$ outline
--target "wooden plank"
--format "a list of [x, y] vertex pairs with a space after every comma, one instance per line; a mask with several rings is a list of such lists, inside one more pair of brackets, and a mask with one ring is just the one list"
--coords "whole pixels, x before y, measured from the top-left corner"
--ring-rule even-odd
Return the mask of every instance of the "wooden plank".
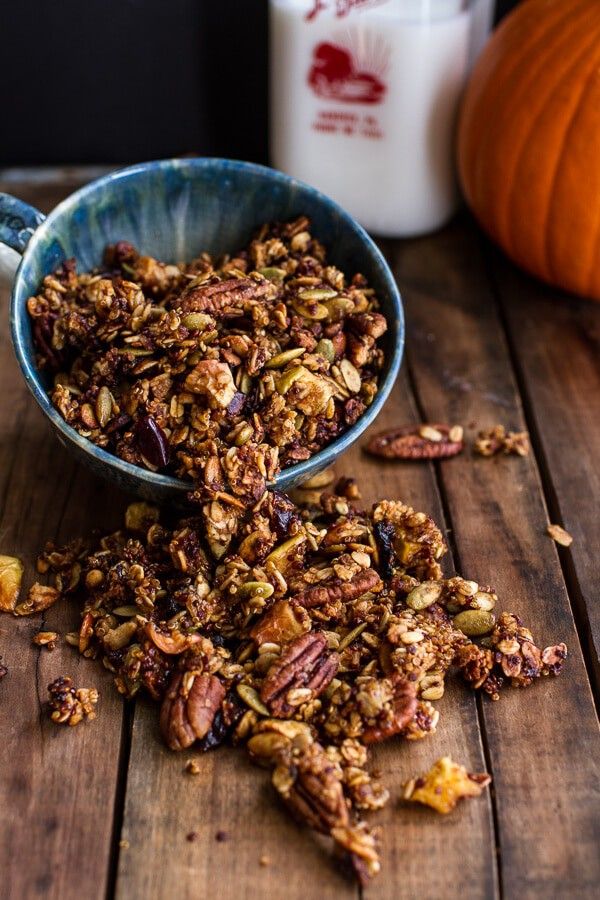
[[[292, 822], [277, 801], [265, 774], [248, 763], [241, 749], [213, 751], [198, 758], [202, 771], [195, 779], [182, 771], [190, 753], [174, 754], [162, 747], [157, 732], [157, 710], [138, 704], [134, 724], [123, 829], [129, 848], [121, 852], [117, 885], [118, 898], [143, 896], [155, 900], [175, 895], [182, 898], [206, 896], [206, 885], [217, 876], [220, 898], [284, 896], [289, 900], [313, 896], [317, 888], [322, 897], [357, 896], [356, 889], [339, 871], [328, 855], [326, 844]], [[438, 734], [421, 742], [392, 741], [376, 750], [375, 761], [392, 796], [387, 808], [371, 819], [384, 827], [383, 872], [365, 895], [390, 898], [418, 896], [426, 900], [447, 896], [448, 884], [474, 898], [495, 896], [495, 858], [490, 796], [463, 806], [444, 822], [432, 811], [398, 807], [400, 785], [446, 752], [478, 772], [485, 769], [474, 698], [459, 688], [450, 688], [441, 705], [441, 724]], [[352, 473], [359, 481], [365, 504], [382, 497], [400, 497], [442, 521], [442, 512], [432, 467], [415, 464], [400, 467], [373, 460], [354, 447], [338, 465], [339, 474]], [[416, 416], [405, 377], [401, 378], [376, 427], [383, 428], [399, 417], [405, 421]], [[222, 845], [214, 840], [218, 830], [225, 830], [231, 839]], [[198, 831], [199, 841], [187, 845], [185, 837], [189, 831]], [[468, 867], [462, 863], [465, 844], [473, 850]], [[273, 864], [262, 869], [257, 860], [265, 853]]]
[[[123, 705], [115, 695], [108, 676], [95, 663], [83, 659], [62, 640], [51, 653], [32, 644], [32, 636], [42, 628], [63, 633], [79, 625], [79, 612], [64, 601], [42, 615], [18, 619], [5, 615], [0, 618], [0, 650], [10, 674], [0, 682], [0, 805], [4, 812], [3, 839], [0, 843], [0, 897], [11, 898], [42, 896], [50, 898], [104, 897], [107, 889]], [[19, 556], [26, 564], [25, 587], [35, 580], [33, 561], [48, 537], [61, 540], [85, 533], [101, 522], [110, 525], [109, 507], [115, 502], [105, 486], [75, 467], [50, 432], [50, 427], [27, 391], [9, 345], [6, 314], [0, 325], [0, 375], [4, 401], [0, 409], [0, 553]], [[60, 674], [70, 674], [79, 686], [99, 686], [101, 696], [97, 721], [70, 729], [50, 723], [42, 706], [47, 698], [47, 685]], [[38, 202], [47, 207], [54, 204], [63, 194], [60, 185]], [[6, 311], [8, 299], [3, 291], [0, 306]]]
[[[595, 897], [600, 876], [598, 801], [598, 766], [600, 742], [592, 697], [555, 546], [545, 533], [547, 514], [535, 458], [474, 459], [467, 453], [440, 466], [441, 479], [463, 575], [494, 584], [501, 598], [501, 607], [520, 613], [542, 643], [565, 640], [571, 652], [564, 672], [558, 680], [548, 679], [524, 692], [507, 690], [498, 703], [482, 702], [487, 744], [494, 778], [500, 845], [501, 883], [506, 897]], [[397, 247], [396, 270], [407, 307], [409, 361], [424, 413], [431, 421], [476, 423], [479, 428], [500, 422], [518, 428], [524, 427], [523, 413], [509, 361], [508, 351], [471, 225], [461, 222], [430, 240], [407, 242]]]
[[550, 488], [551, 516], [569, 530], [574, 539], [572, 547], [560, 551], [577, 604], [576, 615], [581, 624], [580, 632], [593, 666], [596, 686], [600, 687], [600, 605], [597, 601], [600, 587], [597, 553], [600, 542], [600, 516], [597, 509], [600, 489], [600, 308], [598, 304], [574, 298], [534, 281], [492, 253], [495, 286], [506, 318], [514, 358], [527, 402], [529, 419], [533, 422], [534, 438], [542, 461], [544, 478]]

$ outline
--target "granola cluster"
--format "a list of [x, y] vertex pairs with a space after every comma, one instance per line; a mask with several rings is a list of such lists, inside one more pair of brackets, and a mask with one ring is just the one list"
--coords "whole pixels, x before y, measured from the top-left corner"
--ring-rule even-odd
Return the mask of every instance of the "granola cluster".
[[[369, 765], [369, 747], [389, 738], [417, 741], [435, 733], [441, 715], [436, 707], [451, 673], [496, 699], [504, 685], [523, 687], [542, 676], [559, 672], [567, 652], [564, 643], [540, 649], [517, 615], [493, 613], [498, 598], [491, 587], [458, 577], [443, 578], [439, 560], [447, 550], [441, 532], [428, 516], [401, 502], [384, 500], [367, 512], [352, 505], [356, 485], [346, 478], [320, 494], [320, 502], [299, 506], [282, 493], [268, 492], [231, 515], [226, 553], [221, 538], [225, 507], [215, 498], [206, 510], [177, 520], [144, 503], [133, 503], [126, 512], [125, 528], [86, 547], [79, 541], [63, 549], [50, 545], [37, 564], [40, 571], [54, 570], [62, 590], [78, 593], [83, 605], [80, 631], [67, 636], [85, 657], [99, 659], [113, 673], [117, 689], [128, 698], [143, 690], [160, 705], [160, 730], [172, 750], [208, 750], [226, 741], [244, 745], [253, 760], [270, 769], [273, 787], [295, 817], [330, 838], [363, 883], [380, 870], [379, 833], [365, 819], [365, 814], [381, 808], [390, 796]], [[476, 795], [489, 780], [443, 761], [429, 778], [414, 784], [406, 796], [449, 809], [459, 796]], [[53, 688], [56, 721], [72, 721], [81, 700], [68, 682]]]
[[40, 367], [52, 376], [51, 400], [64, 419], [83, 436], [132, 464], [195, 481], [199, 503], [216, 492], [230, 498], [216, 531], [217, 535], [229, 528], [227, 520], [241, 503], [255, 502], [279, 469], [307, 459], [356, 422], [375, 397], [384, 355], [377, 342], [388, 328], [372, 289], [360, 273], [348, 280], [344, 273], [328, 262], [324, 246], [311, 235], [306, 216], [284, 224], [264, 225], [247, 247], [231, 257], [215, 259], [204, 253], [190, 263], [171, 265], [143, 255], [125, 241], [106, 248], [102, 269], [78, 275], [72, 259], [44, 279], [39, 293], [27, 301]]

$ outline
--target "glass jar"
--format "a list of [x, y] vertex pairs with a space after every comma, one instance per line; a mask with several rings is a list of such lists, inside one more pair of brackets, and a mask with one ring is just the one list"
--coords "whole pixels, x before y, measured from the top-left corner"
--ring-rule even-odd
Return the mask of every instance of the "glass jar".
[[270, 0], [271, 66], [271, 161], [274, 166], [320, 189], [338, 201], [368, 229], [383, 236], [409, 236], [431, 231], [445, 223], [457, 208], [459, 198], [454, 167], [454, 130], [458, 103], [470, 66], [490, 30], [494, 0]]

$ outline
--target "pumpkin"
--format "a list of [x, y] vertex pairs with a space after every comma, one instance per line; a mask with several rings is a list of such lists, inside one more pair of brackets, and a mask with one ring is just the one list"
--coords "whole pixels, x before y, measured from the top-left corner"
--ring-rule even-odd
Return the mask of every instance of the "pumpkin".
[[480, 56], [466, 90], [461, 107], [458, 128], [458, 164], [460, 181], [467, 201], [481, 225], [515, 262], [544, 281], [600, 301], [600, 0], [526, 0], [501, 22]]

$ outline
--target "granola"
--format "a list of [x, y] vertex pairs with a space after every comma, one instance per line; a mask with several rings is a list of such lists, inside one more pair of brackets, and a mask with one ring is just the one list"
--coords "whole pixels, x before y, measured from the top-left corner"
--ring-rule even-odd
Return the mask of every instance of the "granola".
[[[132, 464], [194, 481], [193, 499], [199, 504], [222, 499], [236, 508], [235, 498], [256, 502], [279, 469], [307, 459], [350, 427], [373, 401], [384, 358], [379, 342], [388, 327], [374, 291], [361, 273], [348, 277], [328, 261], [324, 246], [309, 232], [310, 221], [302, 216], [294, 221], [264, 225], [247, 247], [231, 256], [212, 258], [205, 252], [191, 262], [168, 265], [142, 254], [125, 241], [107, 247], [99, 270], [77, 274], [74, 260], [65, 261], [27, 302], [40, 367], [52, 378], [51, 401], [67, 423], [92, 442]], [[213, 538], [226, 551], [233, 522], [226, 521]]]
[[96, 717], [95, 709], [98, 699], [98, 691], [94, 689], [82, 688], [76, 689], [73, 685], [72, 679], [67, 676], [60, 676], [48, 686], [48, 690], [50, 698], [48, 705], [51, 719], [54, 723], [75, 726], [85, 718], [92, 720]]
[[405, 426], [376, 434], [369, 441], [366, 448], [370, 454], [388, 459], [415, 460], [443, 459], [455, 456], [462, 452], [464, 446], [462, 426], [457, 425], [451, 426], [440, 424], [422, 424]]
[[481, 430], [473, 446], [474, 453], [484, 457], [490, 457], [500, 454], [508, 455], [512, 454], [523, 457], [528, 455], [530, 450], [528, 433], [524, 431], [519, 432], [509, 431], [502, 425], [497, 425], [492, 428]]
[[[123, 529], [86, 545], [78, 540], [62, 549], [50, 544], [37, 562], [40, 572], [55, 572], [64, 594], [72, 593], [83, 602], [80, 632], [66, 637], [87, 658], [97, 658], [112, 672], [118, 691], [129, 698], [143, 691], [161, 705], [160, 729], [170, 749], [207, 751], [226, 741], [245, 746], [252, 761], [271, 770], [273, 786], [283, 802], [304, 824], [328, 836], [364, 885], [380, 869], [380, 836], [366, 818], [387, 803], [390, 794], [370, 767], [370, 745], [389, 739], [419, 741], [437, 732], [440, 716], [435, 704], [444, 696], [446, 680], [455, 674], [469, 687], [497, 700], [505, 687], [525, 687], [545, 675], [558, 675], [568, 652], [562, 643], [540, 648], [518, 615], [496, 612], [497, 597], [492, 587], [459, 576], [443, 577], [439, 563], [447, 549], [441, 531], [428, 516], [399, 501], [384, 500], [365, 511], [352, 504], [352, 482], [323, 475], [308, 490], [321, 491], [319, 502], [300, 507], [276, 490], [259, 495], [226, 510], [217, 498], [182, 518], [144, 503], [130, 504]], [[479, 794], [489, 776], [472, 776], [449, 760], [440, 760], [429, 774], [413, 783], [407, 795], [447, 812], [460, 796]], [[75, 690], [68, 678], [51, 685], [54, 721], [74, 723], [92, 712], [93, 698]], [[195, 294], [205, 311], [219, 304], [247, 303], [249, 286], [234, 292], [230, 285], [226, 291]], [[222, 476], [223, 461], [204, 466], [205, 477], [216, 485]], [[196, 759], [186, 763], [184, 771], [195, 775], [200, 769]]]

